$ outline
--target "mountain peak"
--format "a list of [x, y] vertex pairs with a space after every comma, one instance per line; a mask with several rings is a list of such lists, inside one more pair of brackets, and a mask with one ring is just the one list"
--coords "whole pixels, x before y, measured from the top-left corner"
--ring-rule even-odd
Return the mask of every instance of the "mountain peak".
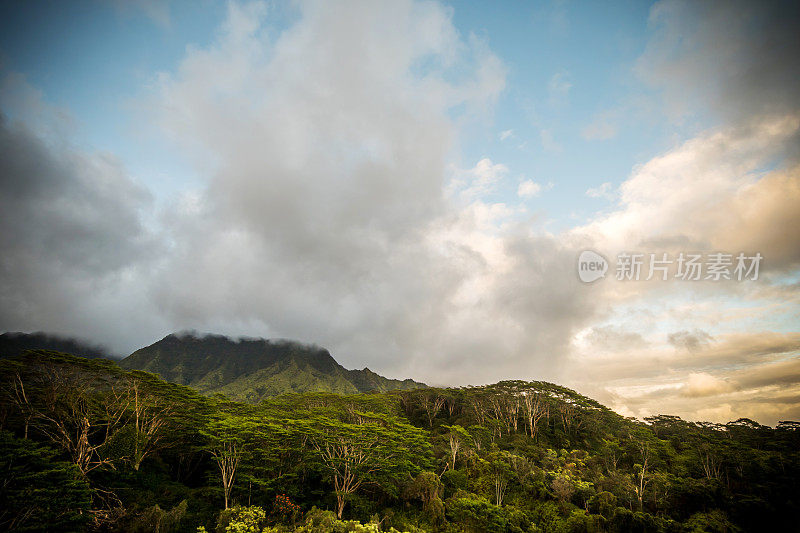
[[322, 391], [344, 393], [420, 388], [426, 385], [410, 380], [392, 380], [379, 375], [366, 368], [362, 370], [348, 370], [341, 366], [325, 348], [290, 340], [243, 337], [235, 338], [213, 334], [201, 334], [195, 331], [181, 331], [169, 335], [149, 346], [138, 350], [119, 363], [123, 368], [143, 370], [158, 374], [164, 379], [196, 388], [205, 393], [222, 393], [234, 399], [256, 402], [265, 397], [287, 392]]

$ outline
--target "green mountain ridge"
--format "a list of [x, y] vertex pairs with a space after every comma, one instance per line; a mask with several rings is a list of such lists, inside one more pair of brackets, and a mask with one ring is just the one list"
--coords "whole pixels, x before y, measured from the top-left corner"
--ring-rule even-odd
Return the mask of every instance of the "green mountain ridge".
[[50, 350], [90, 358], [103, 358], [114, 359], [105, 347], [88, 343], [82, 340], [41, 332], [30, 333], [14, 332], [0, 333], [0, 358], [19, 356], [30, 350]]
[[244, 338], [234, 339], [219, 335], [199, 335], [187, 333], [169, 335], [154, 344], [138, 350], [119, 362], [120, 367], [131, 370], [141, 370], [157, 374], [168, 381], [192, 387], [206, 394], [220, 393], [234, 400], [256, 403], [268, 397], [291, 392], [328, 392], [344, 394], [425, 388], [425, 384], [408, 379], [399, 380], [383, 377], [366, 368], [362, 370], [349, 370], [344, 368], [323, 348], [291, 341]]

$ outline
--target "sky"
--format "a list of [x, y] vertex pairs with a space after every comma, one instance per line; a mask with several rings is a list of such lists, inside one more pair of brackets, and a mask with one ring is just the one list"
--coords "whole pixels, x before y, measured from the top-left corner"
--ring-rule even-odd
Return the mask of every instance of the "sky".
[[[342, 365], [438, 385], [486, 384], [503, 379], [550, 380], [573, 388], [630, 417], [670, 414], [722, 423], [745, 416], [768, 424], [800, 417], [800, 10], [793, 2], [354, 2], [78, 1], [72, 2], [4, 1], [0, 10], [0, 331], [43, 331], [101, 342], [121, 357], [174, 331], [191, 330], [239, 336], [294, 339], [327, 347]], [[585, 281], [578, 260], [586, 249], [600, 255], [607, 269], [601, 278]], [[681, 278], [678, 258], [694, 255], [705, 269], [698, 280]], [[639, 280], [625, 267], [625, 256], [644, 260]], [[735, 273], [739, 254], [752, 270]]]

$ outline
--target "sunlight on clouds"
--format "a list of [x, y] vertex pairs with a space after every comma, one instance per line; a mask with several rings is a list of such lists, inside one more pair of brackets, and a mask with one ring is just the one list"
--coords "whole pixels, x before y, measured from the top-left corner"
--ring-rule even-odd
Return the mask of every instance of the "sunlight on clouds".
[[[800, 334], [797, 330], [800, 256], [800, 109], [796, 58], [773, 53], [796, 37], [771, 7], [744, 3], [706, 5], [670, 0], [656, 3], [651, 12], [651, 39], [635, 66], [636, 75], [654, 88], [650, 103], [663, 114], [675, 142], [654, 155], [646, 150], [628, 176], [589, 176], [557, 191], [604, 209], [577, 227], [550, 234], [529, 207], [551, 186], [526, 177], [561, 179], [545, 167], [550, 164], [569, 170], [574, 139], [614, 141], [634, 104], [592, 112], [570, 131], [532, 120], [528, 130], [504, 117], [494, 124], [494, 108], [506, 89], [508, 67], [484, 38], [455, 28], [453, 8], [433, 2], [299, 2], [286, 27], [271, 27], [272, 4], [229, 2], [225, 19], [209, 43], [186, 46], [174, 69], [154, 74], [140, 106], [149, 109], [153, 137], [186, 157], [203, 186], [177, 194], [155, 215], [151, 195], [131, 178], [116, 156], [79, 149], [73, 143], [74, 125], [68, 112], [45, 103], [42, 93], [18, 74], [5, 75], [0, 86], [0, 151], [8, 178], [0, 186], [2, 217], [24, 228], [0, 261], [10, 280], [2, 289], [3, 323], [16, 329], [48, 328], [112, 342], [111, 324], [131, 324], [118, 342], [134, 345], [134, 324], [147, 339], [167, 329], [191, 328], [296, 338], [326, 345], [342, 363], [437, 384], [485, 383], [512, 378], [562, 381], [632, 417], [663, 413], [722, 421], [735, 413], [768, 422], [800, 415]], [[616, 282], [612, 275], [589, 286], [578, 281], [574, 260], [586, 248], [612, 258], [621, 251], [763, 253], [765, 260], [757, 283]], [[577, 101], [580, 76], [550, 69], [541, 75], [541, 104], [564, 110]], [[477, 153], [462, 154], [465, 132], [477, 123], [488, 140]], [[534, 167], [523, 174], [513, 146], [526, 137]], [[144, 1], [138, 8], [169, 25], [169, 12]], [[765, 42], [740, 54], [742, 42]]]
[[683, 389], [684, 394], [690, 397], [696, 397], [711, 396], [733, 391], [733, 386], [726, 381], [706, 373], [690, 373]]

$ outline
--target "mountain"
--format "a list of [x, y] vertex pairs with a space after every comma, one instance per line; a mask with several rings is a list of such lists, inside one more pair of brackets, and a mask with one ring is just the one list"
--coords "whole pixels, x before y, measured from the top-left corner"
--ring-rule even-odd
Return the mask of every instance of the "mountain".
[[284, 340], [248, 339], [233, 339], [218, 335], [199, 336], [192, 333], [172, 334], [149, 346], [138, 350], [119, 363], [123, 368], [142, 370], [158, 374], [165, 380], [189, 386], [208, 394], [221, 393], [235, 400], [257, 402], [264, 398], [282, 393], [320, 391], [343, 394], [400, 389], [406, 390], [427, 387], [423, 384], [409, 379], [402, 381], [383, 377], [366, 368], [362, 370], [346, 370], [325, 349]]
[[50, 350], [91, 358], [113, 358], [105, 348], [89, 344], [79, 340], [40, 332], [32, 333], [8, 332], [0, 335], [0, 358], [16, 357], [29, 350]]

